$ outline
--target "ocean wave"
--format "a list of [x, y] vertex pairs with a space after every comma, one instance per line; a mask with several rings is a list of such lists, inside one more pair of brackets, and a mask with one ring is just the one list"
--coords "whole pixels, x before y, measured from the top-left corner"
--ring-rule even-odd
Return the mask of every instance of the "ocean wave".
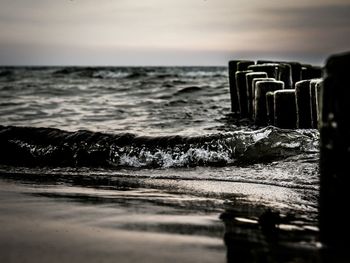
[[202, 88], [198, 86], [187, 86], [189, 87], [185, 87], [177, 91], [174, 95], [178, 95], [192, 93], [202, 90]]
[[80, 72], [85, 69], [83, 69], [79, 67], [63, 67], [58, 69], [53, 72], [53, 75], [68, 75], [78, 72]]
[[9, 77], [13, 75], [15, 73], [11, 70], [3, 69], [5, 70], [0, 70], [0, 78], [3, 77]]
[[124, 67], [126, 68], [120, 67], [66, 67], [57, 70], [53, 72], [53, 75], [58, 76], [73, 76], [81, 78], [106, 79], [139, 79], [148, 77], [156, 79], [178, 78], [178, 75], [174, 72], [167, 73], [163, 72], [155, 72], [150, 68], [130, 68]]
[[[227, 77], [227, 75], [226, 70], [215, 71], [209, 70], [192, 70], [194, 71], [189, 71], [183, 72], [178, 76], [182, 77], [199, 78], [197, 77], [206, 78], [216, 78]], [[208, 69], [210, 69], [209, 67]]]
[[0, 163], [8, 165], [75, 167], [111, 167], [158, 168], [181, 167], [241, 165], [263, 162], [268, 162], [308, 152], [318, 152], [318, 132], [314, 130], [283, 130], [271, 126], [258, 130], [250, 132], [239, 131], [202, 136], [189, 137], [183, 136], [139, 136], [130, 133], [116, 134], [109, 134], [82, 130], [75, 132], [71, 132], [50, 128], [16, 127], [11, 126], [0, 126]]
[[188, 68], [157, 68], [157, 71], [155, 68], [139, 67], [132, 68], [122, 67], [65, 67], [53, 71], [53, 76], [67, 76], [65, 75], [89, 78], [110, 79], [121, 79], [119, 78], [134, 79], [143, 78], [145, 77], [157, 80], [170, 79], [174, 79], [191, 78], [189, 79], [198, 78], [218, 78], [227, 77], [226, 69], [222, 68], [217, 69], [209, 68], [203, 69], [203, 68], [188, 70]]
[[130, 73], [123, 71], [114, 71], [104, 70], [101, 70], [94, 72], [91, 77], [95, 78], [106, 79], [115, 79], [126, 78], [130, 76]]
[[95, 67], [65, 67], [57, 70], [53, 72], [54, 77], [55, 76], [74, 76], [82, 78], [86, 78], [107, 79], [116, 79], [133, 77], [133, 73], [130, 73], [128, 69], [126, 68], [124, 69], [103, 68]]

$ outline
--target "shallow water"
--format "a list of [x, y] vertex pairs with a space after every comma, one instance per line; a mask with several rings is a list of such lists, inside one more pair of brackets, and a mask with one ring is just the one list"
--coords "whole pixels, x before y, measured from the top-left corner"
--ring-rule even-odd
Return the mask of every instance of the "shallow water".
[[[318, 202], [319, 160], [318, 147], [319, 135], [317, 130], [284, 130], [273, 127], [256, 127], [246, 120], [239, 120], [231, 115], [226, 68], [179, 67], [175, 68], [0, 68], [0, 172], [1, 192], [5, 201], [1, 206], [2, 221], [10, 224], [18, 212], [26, 216], [34, 216], [31, 211], [37, 211], [38, 225], [49, 225], [53, 222], [59, 222], [59, 231], [70, 228], [73, 221], [75, 229], [70, 230], [81, 233], [92, 227], [103, 232], [97, 239], [107, 237], [119, 244], [123, 238], [116, 238], [119, 234], [126, 240], [124, 245], [110, 253], [121, 256], [120, 262], [128, 262], [134, 259], [126, 245], [136, 246], [133, 251], [147, 262], [158, 260], [176, 261], [176, 254], [185, 246], [198, 248], [194, 254], [187, 252], [178, 260], [217, 262], [226, 261], [254, 262], [308, 262], [317, 260], [318, 243], [317, 212]], [[263, 214], [271, 215], [267, 211], [273, 212], [279, 234], [276, 240], [276, 228], [264, 230]], [[87, 260], [88, 253], [79, 258], [74, 251], [79, 244], [87, 241], [75, 239], [75, 247], [58, 249], [74, 254], [80, 261]], [[45, 228], [54, 238], [55, 227], [39, 227], [38, 231]], [[22, 241], [12, 237], [14, 251]], [[17, 232], [27, 228], [26, 224], [18, 223]], [[58, 236], [62, 246], [69, 235]], [[88, 246], [99, 255], [104, 250]], [[90, 234], [84, 234], [87, 240], [96, 241]], [[158, 257], [156, 252], [158, 248], [166, 251]], [[232, 253], [238, 245], [242, 254]], [[23, 242], [29, 246], [30, 238], [29, 234]], [[6, 227], [2, 234], [12, 235]], [[36, 244], [49, 241], [38, 238]], [[149, 246], [142, 246], [139, 242], [146, 242]], [[24, 203], [15, 205], [17, 199]]]

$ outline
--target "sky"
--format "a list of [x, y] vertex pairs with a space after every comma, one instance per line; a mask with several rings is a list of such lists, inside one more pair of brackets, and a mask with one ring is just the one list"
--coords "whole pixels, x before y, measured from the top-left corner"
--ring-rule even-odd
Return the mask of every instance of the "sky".
[[229, 59], [266, 59], [289, 60], [322, 65], [330, 54], [348, 51], [350, 47], [350, 0], [167, 0], [0, 0], [0, 65], [115, 65], [119, 66], [158, 65], [226, 65]]

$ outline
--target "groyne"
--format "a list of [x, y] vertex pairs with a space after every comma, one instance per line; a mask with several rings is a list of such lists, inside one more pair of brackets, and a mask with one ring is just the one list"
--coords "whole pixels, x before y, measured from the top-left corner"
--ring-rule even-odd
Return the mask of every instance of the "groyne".
[[256, 60], [258, 61], [240, 60], [232, 60], [228, 62], [231, 103], [231, 111], [241, 118], [249, 119], [259, 126], [273, 125], [282, 128], [319, 128], [320, 106], [319, 100], [321, 90], [323, 71], [321, 67], [295, 62]]

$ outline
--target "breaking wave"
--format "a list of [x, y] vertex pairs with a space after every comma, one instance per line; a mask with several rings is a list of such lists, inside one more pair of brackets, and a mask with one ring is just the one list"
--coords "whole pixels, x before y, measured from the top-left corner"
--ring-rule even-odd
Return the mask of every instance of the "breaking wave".
[[157, 168], [240, 165], [264, 162], [269, 162], [301, 154], [318, 152], [318, 132], [314, 130], [284, 130], [271, 126], [255, 131], [239, 131], [201, 136], [188, 137], [184, 136], [139, 136], [129, 133], [111, 134], [82, 130], [71, 132], [50, 128], [17, 127], [13, 126], [0, 126], [0, 163], [10, 165], [39, 166], [74, 167], [108, 167]]

